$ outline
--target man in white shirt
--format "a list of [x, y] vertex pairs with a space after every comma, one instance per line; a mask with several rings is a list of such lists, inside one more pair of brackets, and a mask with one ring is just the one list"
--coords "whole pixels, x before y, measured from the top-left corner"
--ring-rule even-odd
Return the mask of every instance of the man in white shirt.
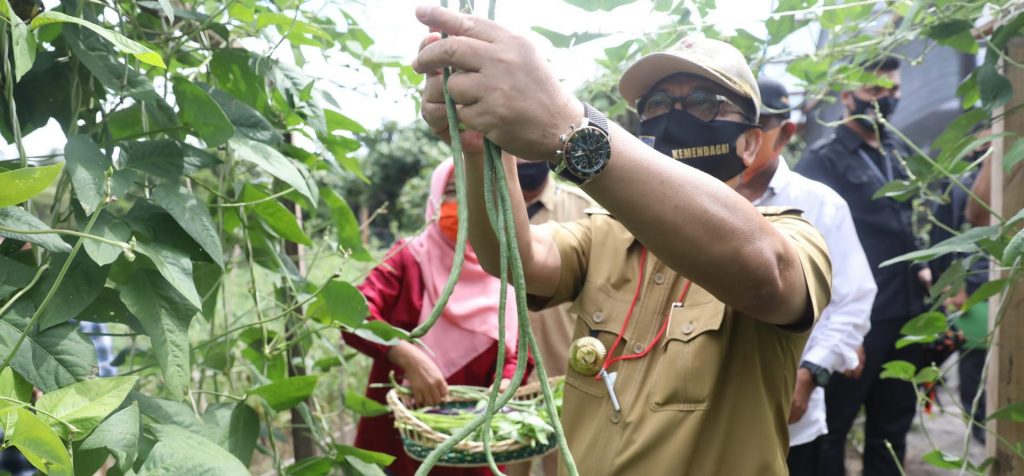
[[796, 125], [789, 121], [790, 113], [788, 94], [781, 83], [763, 78], [758, 83], [762, 100], [762, 114], [759, 122], [763, 129], [764, 137], [756, 160], [743, 175], [743, 183], [736, 190], [758, 206], [791, 206], [804, 210], [804, 215], [824, 236], [833, 263], [832, 302], [823, 312], [806, 345], [802, 357], [789, 417], [790, 451], [787, 461], [791, 476], [816, 475], [821, 473], [821, 454], [819, 450], [819, 438], [827, 432], [824, 387], [833, 372], [840, 371], [857, 378], [863, 363], [862, 344], [864, 336], [870, 328], [870, 314], [877, 289], [867, 260], [856, 232], [848, 206], [837, 193], [825, 185], [792, 172], [780, 154], [795, 132]]

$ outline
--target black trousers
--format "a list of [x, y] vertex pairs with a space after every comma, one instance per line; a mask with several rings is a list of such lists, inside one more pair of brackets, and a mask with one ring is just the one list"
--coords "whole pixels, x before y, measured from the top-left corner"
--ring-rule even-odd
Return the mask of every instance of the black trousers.
[[[958, 366], [960, 385], [959, 391], [962, 405], [969, 413], [975, 397], [978, 392], [984, 393], [984, 386], [981, 380], [981, 375], [986, 356], [987, 350], [982, 348], [976, 349], [962, 349]], [[981, 396], [974, 418], [976, 422], [980, 423], [984, 421], [986, 415], [985, 396]], [[986, 434], [984, 429], [976, 424], [971, 429], [973, 435], [979, 440], [983, 442]]]
[[818, 476], [822, 474], [821, 442], [823, 437], [820, 437], [810, 442], [800, 445], [790, 447], [787, 459], [787, 464], [790, 476]]
[[913, 385], [902, 380], [878, 378], [883, 364], [892, 360], [906, 360], [919, 366], [924, 357], [922, 347], [915, 345], [896, 350], [895, 343], [901, 336], [899, 330], [906, 320], [874, 322], [864, 341], [866, 361], [861, 379], [850, 379], [838, 373], [833, 375], [826, 389], [826, 411], [829, 433], [821, 438], [823, 469], [822, 474], [828, 476], [845, 476], [845, 450], [848, 433], [863, 404], [866, 413], [865, 436], [865, 451], [863, 459], [864, 474], [872, 476], [899, 475], [899, 469], [886, 445], [887, 440], [892, 446], [902, 466], [906, 448], [906, 436], [915, 415], [917, 401]]

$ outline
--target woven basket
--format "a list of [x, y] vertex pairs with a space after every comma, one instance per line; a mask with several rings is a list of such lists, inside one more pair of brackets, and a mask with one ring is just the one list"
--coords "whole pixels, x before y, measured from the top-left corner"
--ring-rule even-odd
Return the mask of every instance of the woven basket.
[[[405, 452], [414, 459], [422, 462], [432, 450], [448, 439], [450, 435], [436, 431], [418, 419], [403, 402], [396, 390], [392, 389], [387, 395], [387, 402], [395, 417], [395, 424], [401, 435]], [[499, 464], [505, 464], [535, 459], [554, 450], [557, 444], [553, 433], [545, 445], [528, 441], [522, 442], [511, 439], [492, 441], [490, 446], [495, 461]], [[437, 466], [460, 467], [482, 467], [488, 465], [482, 442], [464, 441], [457, 444], [439, 459]], [[531, 400], [541, 395], [541, 388], [537, 381], [518, 388], [512, 399], [519, 400]], [[452, 400], [440, 405], [444, 408], [463, 408], [474, 405], [476, 402]], [[558, 379], [550, 379], [553, 386]]]

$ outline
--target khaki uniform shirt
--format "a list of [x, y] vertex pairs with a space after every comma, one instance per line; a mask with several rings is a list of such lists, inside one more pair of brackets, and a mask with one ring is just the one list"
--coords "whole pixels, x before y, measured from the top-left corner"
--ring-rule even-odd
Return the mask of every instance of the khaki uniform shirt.
[[[568, 442], [581, 476], [706, 476], [787, 475], [788, 428], [787, 421], [800, 355], [810, 330], [790, 331], [737, 313], [694, 283], [682, 307], [672, 305], [682, 291], [684, 279], [648, 253], [639, 301], [615, 355], [639, 353], [653, 340], [666, 317], [670, 320], [665, 335], [645, 358], [615, 362], [608, 370], [617, 372], [615, 388], [622, 412], [614, 412], [604, 382], [571, 370], [567, 371], [562, 420]], [[589, 217], [567, 225], [549, 225], [561, 257], [563, 274], [552, 298], [530, 297], [532, 309], [572, 301], [572, 312], [578, 315], [573, 338], [592, 335], [610, 348], [620, 330], [637, 287], [641, 246], [623, 225], [603, 211], [588, 210]], [[815, 320], [829, 302], [831, 269], [826, 247], [820, 234], [793, 209], [761, 209], [763, 215], [795, 245], [799, 255]]]
[[[567, 352], [571, 342], [575, 321], [568, 311], [572, 304], [564, 304], [528, 314], [534, 334], [543, 359], [545, 369], [549, 377], [565, 375], [567, 366]], [[549, 222], [571, 222], [585, 217], [584, 210], [597, 205], [592, 199], [578, 188], [559, 183], [550, 177], [538, 200], [542, 207], [530, 219], [531, 224], [541, 224]], [[529, 380], [533, 381], [537, 380], [537, 373], [533, 372]]]

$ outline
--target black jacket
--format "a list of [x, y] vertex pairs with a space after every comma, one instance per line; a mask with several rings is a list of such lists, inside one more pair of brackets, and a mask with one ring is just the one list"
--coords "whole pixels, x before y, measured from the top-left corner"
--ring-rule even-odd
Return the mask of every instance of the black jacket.
[[[836, 128], [834, 136], [816, 144], [807, 150], [795, 168], [796, 172], [830, 186], [847, 201], [861, 243], [873, 272], [878, 289], [871, 315], [872, 321], [909, 320], [924, 311], [924, 301], [927, 291], [917, 278], [917, 271], [924, 267], [904, 262], [880, 268], [879, 264], [889, 259], [919, 249], [912, 228], [912, 205], [910, 201], [899, 202], [890, 198], [872, 199], [875, 192], [888, 182], [889, 167], [884, 167], [885, 162], [879, 160], [880, 154], [862, 141], [849, 127], [843, 125]], [[904, 179], [908, 176], [894, 154], [906, 154], [906, 147], [893, 141], [885, 141], [882, 149], [889, 151], [888, 162], [891, 166], [892, 179]]]

